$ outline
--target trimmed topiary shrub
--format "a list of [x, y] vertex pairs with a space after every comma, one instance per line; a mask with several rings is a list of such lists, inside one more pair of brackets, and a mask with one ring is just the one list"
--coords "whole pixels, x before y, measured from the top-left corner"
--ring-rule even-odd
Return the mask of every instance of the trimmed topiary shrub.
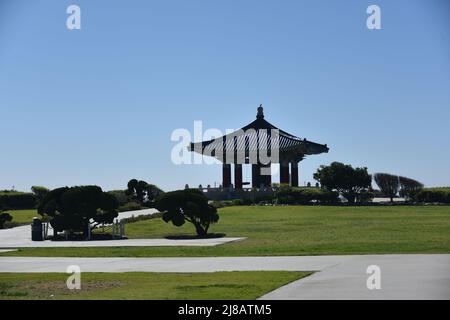
[[162, 194], [158, 196], [155, 202], [155, 206], [160, 212], [164, 212], [162, 218], [166, 223], [170, 221], [176, 226], [182, 226], [186, 221], [192, 223], [195, 227], [198, 236], [206, 236], [209, 228], [212, 223], [217, 223], [219, 219], [216, 208], [208, 203], [208, 199], [202, 192], [197, 189], [185, 189]]
[[36, 201], [38, 204], [43, 200], [45, 196], [50, 190], [47, 188], [43, 186], [32, 186], [31, 189], [35, 197]]
[[391, 202], [393, 202], [393, 199], [397, 194], [400, 188], [399, 177], [395, 175], [384, 173], [375, 173], [373, 177], [376, 183], [382, 192], [388, 197], [389, 197]]
[[5, 212], [2, 210], [0, 210], [0, 229], [3, 229], [5, 227], [5, 223], [7, 222], [11, 222], [13, 218], [12, 217], [9, 213]]
[[400, 186], [400, 196], [410, 199], [414, 199], [417, 194], [423, 189], [424, 185], [418, 181], [415, 180], [410, 178], [400, 176], [399, 178]]
[[113, 223], [114, 218], [118, 217], [117, 209], [118, 205], [114, 196], [105, 192], [98, 186], [81, 186], [77, 187], [65, 187], [52, 190], [43, 199], [38, 208], [38, 213], [43, 216], [48, 216], [51, 225], [57, 232], [66, 231], [82, 231], [86, 234], [89, 228], [94, 229], [97, 225]]

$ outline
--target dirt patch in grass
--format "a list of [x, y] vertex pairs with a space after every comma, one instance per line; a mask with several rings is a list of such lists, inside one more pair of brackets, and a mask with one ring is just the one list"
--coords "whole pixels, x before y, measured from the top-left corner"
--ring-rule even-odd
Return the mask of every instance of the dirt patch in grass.
[[281, 286], [309, 275], [309, 272], [263, 271], [246, 271], [242, 272], [181, 273], [155, 273], [151, 272], [107, 273], [81, 273], [81, 290], [69, 290], [66, 285], [68, 274], [58, 273], [0, 273], [0, 300], [72, 300], [135, 299], [164, 300], [168, 299], [183, 300], [187, 299], [202, 300], [217, 299], [221, 300], [238, 299], [255, 299]]
[[14, 282], [0, 282], [0, 299], [13, 299], [19, 297], [25, 297], [28, 299], [57, 299], [62, 296], [74, 296], [88, 293], [97, 292], [109, 289], [117, 288], [125, 284], [123, 281], [114, 281], [110, 280], [106, 281], [88, 280], [81, 282], [81, 289], [77, 290], [72, 290], [68, 289], [65, 278], [60, 280], [43, 281], [37, 280], [30, 280]]

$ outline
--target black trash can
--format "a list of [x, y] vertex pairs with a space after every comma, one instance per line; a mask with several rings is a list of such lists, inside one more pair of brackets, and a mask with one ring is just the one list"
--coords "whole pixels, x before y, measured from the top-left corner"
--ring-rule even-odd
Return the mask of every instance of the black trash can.
[[38, 218], [34, 217], [36, 218], [33, 218], [31, 226], [31, 237], [32, 241], [43, 241], [43, 234], [42, 221]]

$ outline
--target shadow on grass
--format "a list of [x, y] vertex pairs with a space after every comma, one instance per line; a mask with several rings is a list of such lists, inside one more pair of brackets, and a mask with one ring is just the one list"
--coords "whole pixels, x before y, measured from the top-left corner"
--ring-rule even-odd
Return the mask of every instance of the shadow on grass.
[[67, 236], [67, 238], [63, 235], [58, 235], [57, 237], [51, 236], [50, 235], [49, 240], [54, 241], [97, 241], [106, 240], [122, 240], [129, 239], [126, 237], [122, 237], [116, 236], [113, 238], [111, 234], [92, 234], [90, 240], [87, 240], [86, 237], [81, 234], [71, 234]]
[[186, 240], [203, 239], [207, 239], [222, 238], [226, 236], [226, 234], [222, 233], [210, 233], [204, 236], [192, 235], [170, 235], [165, 237], [166, 239], [175, 240]]

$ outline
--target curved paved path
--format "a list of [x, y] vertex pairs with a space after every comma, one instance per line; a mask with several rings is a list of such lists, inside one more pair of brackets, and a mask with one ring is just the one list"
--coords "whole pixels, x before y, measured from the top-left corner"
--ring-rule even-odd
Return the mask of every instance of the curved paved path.
[[[297, 300], [322, 299], [326, 300], [347, 299], [373, 300], [378, 299], [405, 299], [409, 300], [424, 299], [450, 299], [450, 255], [446, 254], [417, 254], [411, 255], [406, 254], [402, 255], [374, 255], [352, 256], [347, 260], [342, 261], [333, 266], [328, 267], [306, 278], [291, 283], [261, 297], [261, 299], [293, 299]], [[367, 280], [372, 275], [367, 273], [367, 267], [376, 264], [380, 269], [380, 280], [381, 288], [369, 290], [367, 286]]]
[[[292, 271], [317, 271], [315, 274], [282, 287], [261, 297], [261, 299], [450, 299], [450, 254], [438, 254], [434, 255], [422, 254], [404, 255], [363, 255], [341, 256], [308, 256], [286, 257], [220, 257], [176, 258], [71, 258], [49, 257], [0, 257], [0, 272], [65, 272], [68, 265], [79, 265], [82, 272], [196, 272], [281, 270]], [[369, 265], [378, 265], [381, 270], [381, 290], [369, 290], [365, 284], [369, 275], [366, 271]]]

